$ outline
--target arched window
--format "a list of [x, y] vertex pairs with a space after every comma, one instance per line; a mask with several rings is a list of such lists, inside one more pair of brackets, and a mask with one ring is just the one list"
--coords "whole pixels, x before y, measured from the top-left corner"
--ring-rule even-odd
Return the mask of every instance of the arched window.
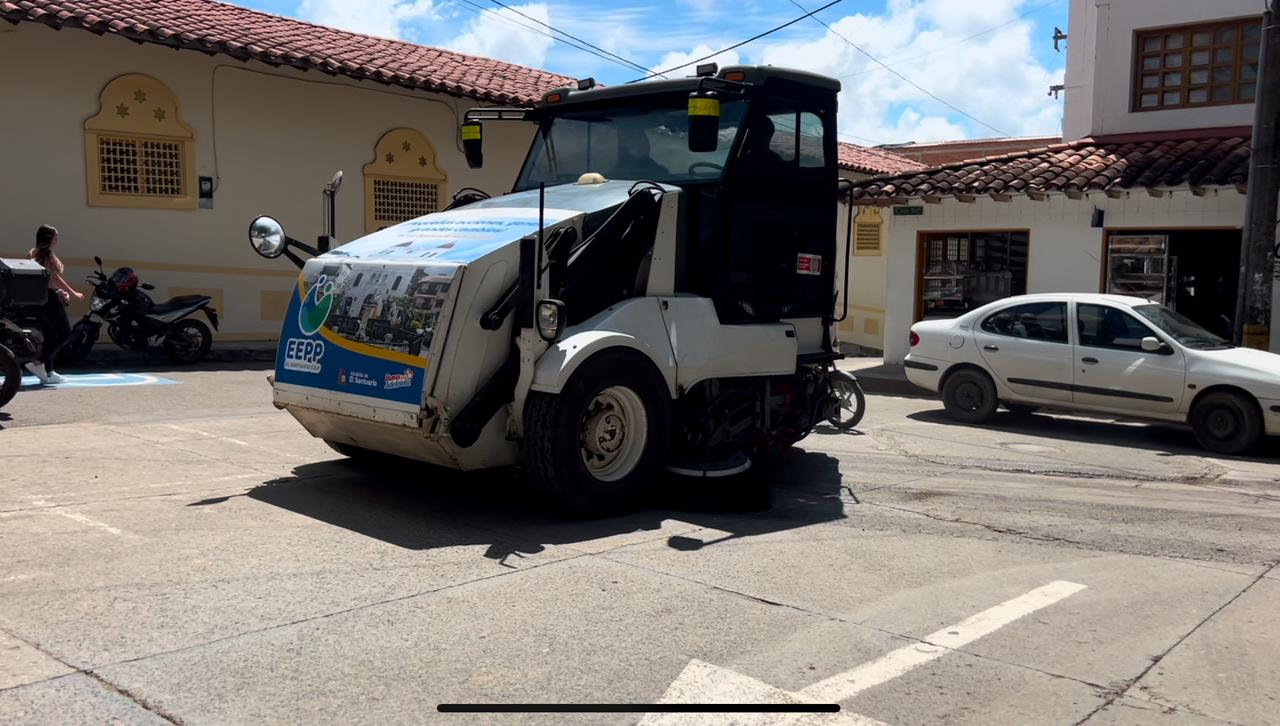
[[855, 255], [864, 256], [882, 256], [883, 222], [880, 209], [873, 206], [862, 206], [855, 217], [854, 244]]
[[84, 122], [88, 203], [93, 206], [176, 209], [193, 209], [197, 206], [194, 160], [194, 132], [181, 121], [176, 97], [168, 87], [154, 78], [140, 74], [125, 74], [109, 82], [100, 93], [98, 113]]
[[365, 220], [366, 232], [371, 232], [439, 210], [446, 193], [447, 174], [437, 166], [435, 149], [421, 132], [408, 128], [397, 128], [385, 133], [376, 145], [374, 160], [363, 167], [365, 186]]

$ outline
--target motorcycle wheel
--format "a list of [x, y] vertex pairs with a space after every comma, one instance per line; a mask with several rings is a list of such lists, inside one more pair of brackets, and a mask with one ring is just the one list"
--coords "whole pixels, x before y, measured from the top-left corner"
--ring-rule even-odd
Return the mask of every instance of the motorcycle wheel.
[[175, 323], [165, 338], [163, 345], [167, 358], [174, 363], [186, 365], [197, 363], [206, 357], [212, 345], [212, 334], [208, 326], [199, 320], [187, 319]]
[[841, 372], [837, 372], [832, 375], [831, 382], [832, 392], [836, 400], [837, 413], [827, 419], [832, 426], [842, 430], [852, 429], [861, 421], [865, 413], [865, 396], [856, 379]]
[[73, 329], [71, 336], [56, 354], [54, 362], [60, 366], [67, 367], [73, 367], [82, 363], [87, 357], [97, 340], [98, 335], [96, 330], [82, 328], [78, 330]]
[[0, 408], [6, 405], [17, 393], [21, 384], [22, 368], [13, 354], [5, 346], [0, 346]]

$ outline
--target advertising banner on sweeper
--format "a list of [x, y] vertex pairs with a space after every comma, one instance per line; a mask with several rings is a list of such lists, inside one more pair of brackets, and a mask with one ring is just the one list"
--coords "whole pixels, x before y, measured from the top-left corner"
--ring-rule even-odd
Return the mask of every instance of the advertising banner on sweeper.
[[[285, 316], [276, 362], [276, 382], [369, 399], [365, 404], [416, 412], [423, 399], [423, 382], [439, 323], [459, 271], [469, 263], [538, 230], [537, 208], [462, 209], [430, 215], [380, 230], [307, 261]], [[546, 225], [553, 225], [578, 213], [559, 209], [543, 210]]]

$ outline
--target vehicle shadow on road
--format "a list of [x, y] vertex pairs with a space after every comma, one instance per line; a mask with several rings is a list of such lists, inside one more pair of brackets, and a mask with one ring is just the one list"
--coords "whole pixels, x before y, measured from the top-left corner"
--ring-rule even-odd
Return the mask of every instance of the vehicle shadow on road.
[[1079, 414], [1072, 414], [1070, 418], [1039, 413], [1023, 416], [999, 411], [990, 422], [985, 424], [968, 424], [952, 420], [942, 409], [909, 413], [906, 418], [920, 422], [1004, 432], [1052, 439], [1154, 451], [1161, 456], [1192, 456], [1251, 461], [1280, 458], [1280, 447], [1275, 439], [1265, 437], [1249, 454], [1241, 456], [1216, 455], [1201, 448], [1189, 428], [1172, 424], [1078, 418]]
[[498, 561], [535, 554], [552, 545], [570, 547], [621, 535], [661, 531], [668, 519], [719, 531], [707, 542], [686, 531], [668, 538], [668, 546], [687, 552], [731, 539], [749, 537], [841, 519], [845, 516], [837, 459], [824, 454], [796, 450], [785, 464], [766, 467], [752, 475], [730, 480], [696, 480], [674, 477], [663, 480], [651, 508], [611, 518], [569, 521], [540, 504], [525, 477], [510, 469], [466, 473], [389, 459], [376, 466], [344, 459], [301, 465], [289, 477], [273, 480], [250, 490], [247, 497], [406, 549], [421, 550], [475, 544], [489, 545], [485, 556]]

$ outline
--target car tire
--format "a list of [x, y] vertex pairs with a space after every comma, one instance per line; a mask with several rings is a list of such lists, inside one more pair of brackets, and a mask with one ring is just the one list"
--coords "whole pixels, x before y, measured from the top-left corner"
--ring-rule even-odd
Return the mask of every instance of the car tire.
[[665, 464], [669, 434], [670, 403], [667, 388], [648, 360], [630, 352], [605, 352], [592, 358], [576, 371], [558, 395], [531, 391], [525, 405], [525, 466], [538, 493], [564, 514], [573, 517], [594, 517], [611, 515], [632, 509], [655, 491]]
[[994, 383], [985, 372], [971, 368], [965, 368], [948, 376], [942, 387], [942, 399], [948, 415], [955, 420], [964, 423], [983, 423], [991, 419], [998, 406]]
[[1245, 395], [1229, 391], [1218, 391], [1207, 394], [1197, 402], [1191, 412], [1190, 421], [1198, 443], [1205, 449], [1215, 453], [1232, 455], [1245, 452], [1256, 444], [1262, 434], [1262, 419], [1255, 402]]
[[1012, 416], [1018, 418], [1024, 418], [1029, 416], [1037, 411], [1039, 407], [1023, 404], [1005, 402], [1003, 405]]

